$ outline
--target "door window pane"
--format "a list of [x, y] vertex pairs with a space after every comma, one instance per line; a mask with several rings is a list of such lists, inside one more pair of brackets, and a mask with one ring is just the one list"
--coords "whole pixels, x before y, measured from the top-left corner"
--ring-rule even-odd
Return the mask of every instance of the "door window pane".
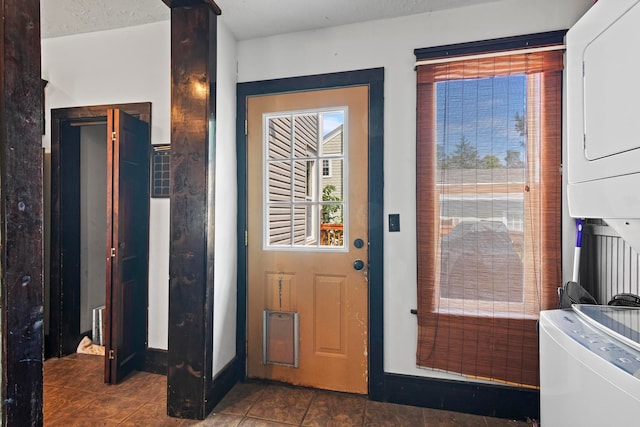
[[268, 196], [270, 202], [288, 202], [291, 197], [291, 163], [282, 161], [273, 161], [268, 163], [268, 181], [269, 179]]
[[312, 161], [307, 160], [299, 161], [295, 160], [292, 162], [293, 166], [293, 198], [294, 202], [305, 202], [313, 193], [311, 186], [313, 180], [311, 178], [307, 173], [310, 168], [308, 164]]
[[291, 117], [274, 117], [268, 120], [268, 150], [270, 159], [285, 159], [291, 157], [291, 135], [292, 131], [291, 126]]
[[332, 172], [330, 176], [323, 176], [321, 181], [322, 191], [322, 201], [330, 201], [334, 202], [343, 201], [344, 198], [343, 161], [341, 158], [333, 158], [325, 160], [330, 164], [330, 168]]
[[267, 195], [265, 199], [265, 248], [289, 248], [344, 249], [346, 231], [344, 225], [346, 199], [344, 190], [345, 182], [346, 108], [327, 111], [307, 111], [265, 116], [265, 179]]
[[344, 247], [343, 206], [340, 204], [322, 204], [321, 207], [321, 240], [320, 244], [323, 246], [340, 247]]
[[269, 219], [268, 226], [268, 241], [270, 246], [290, 246], [292, 242], [291, 235], [292, 223], [291, 218], [292, 216], [290, 206], [273, 205], [269, 207], [268, 215]]
[[299, 158], [308, 158], [310, 154], [314, 154], [318, 152], [319, 118], [318, 114], [314, 113], [315, 114], [304, 114], [294, 115], [294, 157]]
[[321, 151], [323, 156], [338, 155], [342, 155], [344, 147], [343, 140], [344, 142], [344, 111], [328, 113], [322, 115], [324, 137]]

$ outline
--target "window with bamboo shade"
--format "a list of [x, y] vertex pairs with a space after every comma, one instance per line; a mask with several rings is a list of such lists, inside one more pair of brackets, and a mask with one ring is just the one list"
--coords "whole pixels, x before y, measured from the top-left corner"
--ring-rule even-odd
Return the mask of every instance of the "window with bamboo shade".
[[418, 334], [417, 365], [477, 378], [524, 386], [537, 386], [539, 382], [537, 322], [539, 311], [557, 307], [557, 289], [561, 282], [561, 113], [563, 50], [530, 49], [534, 45], [526, 41], [527, 51], [514, 50], [496, 55], [465, 55], [463, 59], [450, 58], [417, 66], [417, 202]]

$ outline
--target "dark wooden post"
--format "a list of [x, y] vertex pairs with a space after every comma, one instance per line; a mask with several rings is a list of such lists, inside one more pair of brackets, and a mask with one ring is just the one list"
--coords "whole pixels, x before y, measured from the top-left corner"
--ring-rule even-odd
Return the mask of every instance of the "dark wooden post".
[[216, 21], [221, 9], [211, 0], [163, 0], [171, 9], [171, 54], [172, 62], [171, 120], [170, 271], [169, 294], [168, 367], [168, 415], [181, 418], [204, 419], [213, 408], [213, 400], [209, 397], [212, 389], [213, 351], [213, 278], [215, 142], [215, 100], [217, 27]]
[[42, 181], [43, 171], [42, 138], [42, 96], [40, 50], [40, 0], [3, 0], [0, 4], [0, 236], [2, 386], [2, 426], [42, 426], [43, 312], [43, 248], [42, 244], [43, 204]]

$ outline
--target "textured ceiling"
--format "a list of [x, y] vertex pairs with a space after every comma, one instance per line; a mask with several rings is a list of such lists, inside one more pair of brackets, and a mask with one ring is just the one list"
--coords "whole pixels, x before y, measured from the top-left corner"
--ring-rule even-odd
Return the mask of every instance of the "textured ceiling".
[[[499, 0], [215, 0], [222, 10], [224, 22], [238, 40], [242, 40], [297, 31], [315, 29], [364, 21], [395, 17], [491, 2]], [[171, 19], [169, 8], [160, 0], [41, 0], [42, 18], [42, 37], [47, 38], [143, 24]]]
[[43, 38], [55, 37], [137, 25], [170, 19], [170, 9], [160, 0], [41, 0], [41, 30]]

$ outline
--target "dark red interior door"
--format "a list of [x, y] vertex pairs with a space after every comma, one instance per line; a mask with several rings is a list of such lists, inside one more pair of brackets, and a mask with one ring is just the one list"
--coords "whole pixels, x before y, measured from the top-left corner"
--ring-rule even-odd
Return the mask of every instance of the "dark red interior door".
[[146, 331], [148, 260], [148, 237], [149, 221], [148, 124], [117, 109], [109, 109], [108, 113], [107, 186], [106, 321], [105, 330], [106, 345], [105, 370], [105, 382], [115, 384], [132, 371], [140, 368], [144, 359]]

